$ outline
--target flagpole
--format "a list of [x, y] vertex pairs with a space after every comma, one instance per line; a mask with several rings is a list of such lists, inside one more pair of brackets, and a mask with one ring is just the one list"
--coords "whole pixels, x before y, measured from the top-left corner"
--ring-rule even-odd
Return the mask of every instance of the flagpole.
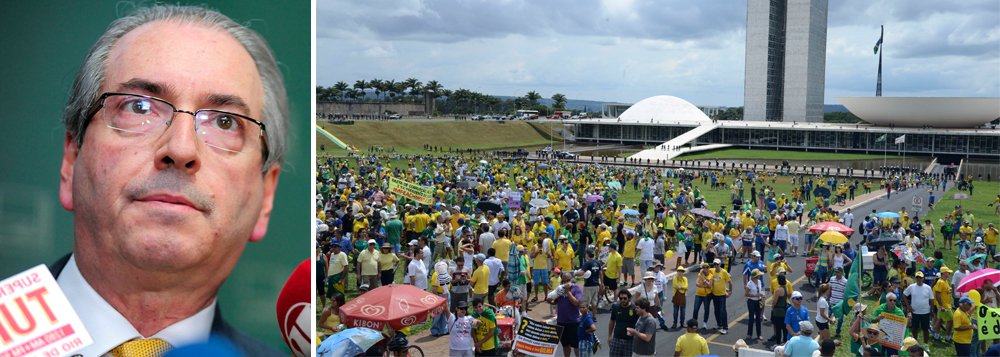
[[884, 46], [884, 25], [881, 25], [881, 30], [879, 43], [880, 43], [879, 51], [879, 55], [878, 74], [877, 81], [876, 96], [878, 97], [882, 96], [882, 53], [885, 51], [881, 48]]

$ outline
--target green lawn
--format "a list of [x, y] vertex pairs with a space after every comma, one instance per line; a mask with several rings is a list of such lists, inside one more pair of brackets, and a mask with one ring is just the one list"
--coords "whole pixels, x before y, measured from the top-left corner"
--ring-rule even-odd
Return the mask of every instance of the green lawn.
[[[781, 160], [785, 159], [804, 160], [852, 160], [883, 159], [882, 155], [842, 153], [815, 152], [793, 151], [761, 150], [728, 148], [704, 152], [700, 152], [683, 155], [676, 158], [678, 160], [717, 159], [762, 159]], [[901, 157], [893, 157], [897, 159]]]
[[[446, 148], [479, 149], [495, 149], [520, 147], [528, 149], [536, 149], [562, 142], [562, 138], [547, 125], [522, 121], [497, 122], [493, 121], [449, 121], [427, 122], [402, 122], [358, 121], [351, 125], [334, 125], [323, 122], [316, 122], [323, 128], [346, 143], [364, 151], [370, 146], [381, 146], [387, 150], [395, 148], [396, 152], [403, 154], [416, 154], [435, 153], [424, 150], [424, 145], [428, 144]], [[318, 154], [323, 153], [338, 155], [346, 154], [346, 150], [339, 149], [324, 137], [317, 135], [316, 149]]]

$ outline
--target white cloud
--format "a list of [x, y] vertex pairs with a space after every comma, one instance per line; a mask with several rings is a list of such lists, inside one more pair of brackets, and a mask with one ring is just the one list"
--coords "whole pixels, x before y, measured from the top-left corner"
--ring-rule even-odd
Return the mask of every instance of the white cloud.
[[[743, 105], [746, 3], [724, 1], [586, 0], [582, 1], [472, 0], [381, 0], [373, 1], [317, 1], [318, 85], [331, 85], [339, 80], [417, 78], [423, 81], [437, 80], [449, 89], [465, 88], [489, 94], [520, 96], [533, 89], [546, 97], [558, 92], [574, 99], [634, 102], [653, 95], [671, 94], [702, 105]], [[946, 2], [926, 0], [830, 0], [827, 52], [826, 103], [836, 103], [836, 96], [873, 94], [878, 57], [871, 53], [881, 24], [886, 24], [883, 89], [887, 95], [1000, 96], [1000, 11], [1000, 2], [989, 0]]]

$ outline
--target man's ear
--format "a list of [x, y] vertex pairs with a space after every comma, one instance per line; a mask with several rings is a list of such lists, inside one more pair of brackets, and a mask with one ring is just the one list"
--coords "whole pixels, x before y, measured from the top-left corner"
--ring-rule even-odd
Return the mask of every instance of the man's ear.
[[60, 172], [60, 181], [59, 196], [61, 205], [68, 211], [73, 211], [73, 178], [76, 160], [78, 156], [80, 148], [77, 146], [75, 138], [71, 133], [67, 132], [64, 141], [64, 152]]
[[280, 169], [279, 165], [274, 165], [264, 174], [263, 181], [263, 185], [264, 195], [262, 199], [262, 204], [260, 213], [249, 241], [256, 242], [262, 240], [266, 233], [270, 217], [271, 212], [273, 208], [273, 200], [277, 185]]

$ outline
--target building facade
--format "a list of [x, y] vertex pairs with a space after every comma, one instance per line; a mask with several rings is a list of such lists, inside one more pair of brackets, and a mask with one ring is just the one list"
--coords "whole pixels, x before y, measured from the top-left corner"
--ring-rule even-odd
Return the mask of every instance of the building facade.
[[749, 0], [747, 6], [747, 37], [746, 44], [744, 120], [762, 121], [822, 122], [825, 79], [825, 59], [828, 0]]

